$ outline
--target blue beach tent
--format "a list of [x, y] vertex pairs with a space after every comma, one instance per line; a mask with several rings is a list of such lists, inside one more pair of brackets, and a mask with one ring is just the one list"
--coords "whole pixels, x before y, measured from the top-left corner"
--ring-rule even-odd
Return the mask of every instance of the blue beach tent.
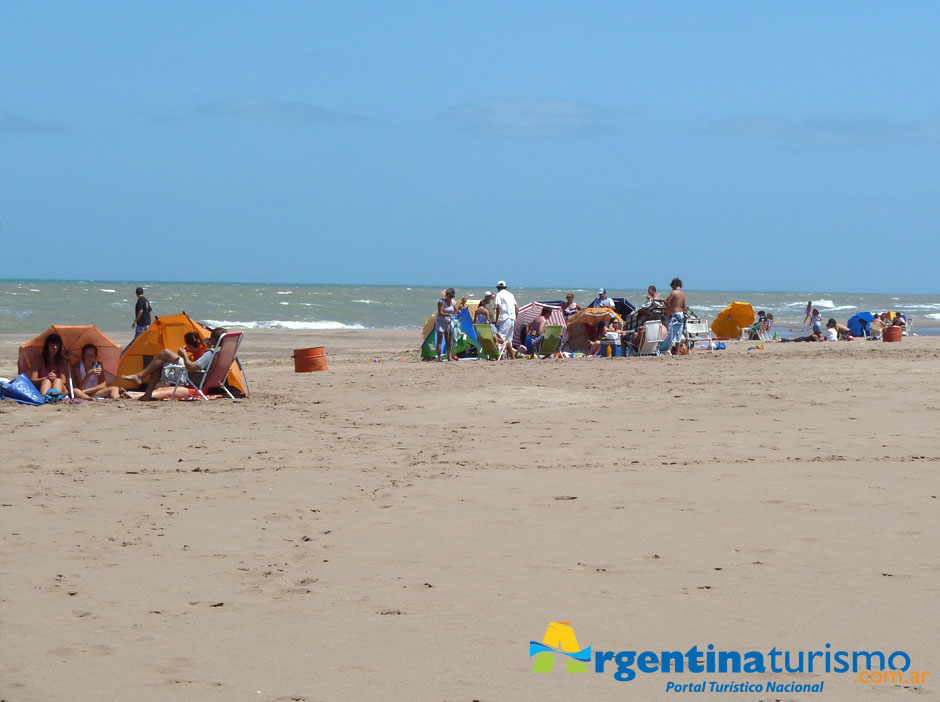
[[870, 327], [870, 324], [874, 318], [873, 314], [869, 312], [860, 312], [849, 319], [847, 325], [854, 336], [868, 336]]

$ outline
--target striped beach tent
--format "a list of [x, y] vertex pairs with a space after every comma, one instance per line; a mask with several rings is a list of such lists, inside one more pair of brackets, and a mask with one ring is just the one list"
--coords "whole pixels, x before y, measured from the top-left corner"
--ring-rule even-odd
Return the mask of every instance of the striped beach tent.
[[540, 315], [543, 307], [549, 307], [552, 311], [551, 315], [548, 320], [548, 325], [561, 325], [563, 331], [562, 344], [566, 338], [564, 337], [566, 326], [563, 312], [560, 306], [533, 301], [520, 308], [515, 324], [514, 333], [514, 345], [518, 345], [525, 342], [521, 337], [522, 325], [528, 326], [530, 322]]

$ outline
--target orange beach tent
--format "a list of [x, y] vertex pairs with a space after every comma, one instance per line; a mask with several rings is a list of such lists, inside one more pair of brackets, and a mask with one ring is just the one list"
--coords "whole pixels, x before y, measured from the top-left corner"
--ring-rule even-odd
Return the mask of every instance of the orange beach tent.
[[[151, 326], [142, 334], [135, 339], [120, 358], [119, 375], [126, 375], [138, 373], [158, 354], [164, 349], [169, 349], [175, 352], [185, 344], [184, 335], [190, 332], [194, 332], [204, 339], [210, 336], [209, 330], [192, 320], [185, 312], [175, 315], [155, 318]], [[227, 384], [233, 390], [247, 397], [248, 393], [247, 384], [236, 359], [232, 364]], [[119, 380], [118, 384], [127, 389], [138, 389], [131, 383]]]

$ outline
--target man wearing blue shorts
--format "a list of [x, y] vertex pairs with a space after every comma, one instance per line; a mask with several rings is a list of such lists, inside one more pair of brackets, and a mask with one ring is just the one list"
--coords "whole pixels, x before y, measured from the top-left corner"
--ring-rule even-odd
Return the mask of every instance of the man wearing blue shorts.
[[683, 334], [684, 320], [687, 309], [686, 298], [682, 288], [682, 281], [678, 278], [674, 278], [670, 283], [672, 290], [665, 303], [669, 317], [667, 334], [660, 347], [660, 353], [670, 353], [674, 355], [678, 355], [678, 346]]

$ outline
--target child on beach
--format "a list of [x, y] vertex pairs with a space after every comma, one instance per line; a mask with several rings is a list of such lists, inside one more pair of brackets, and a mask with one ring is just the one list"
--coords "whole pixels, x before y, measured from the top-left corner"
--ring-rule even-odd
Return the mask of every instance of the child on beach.
[[822, 320], [820, 312], [814, 308], [811, 315], [811, 324], [814, 334], [822, 331]]

